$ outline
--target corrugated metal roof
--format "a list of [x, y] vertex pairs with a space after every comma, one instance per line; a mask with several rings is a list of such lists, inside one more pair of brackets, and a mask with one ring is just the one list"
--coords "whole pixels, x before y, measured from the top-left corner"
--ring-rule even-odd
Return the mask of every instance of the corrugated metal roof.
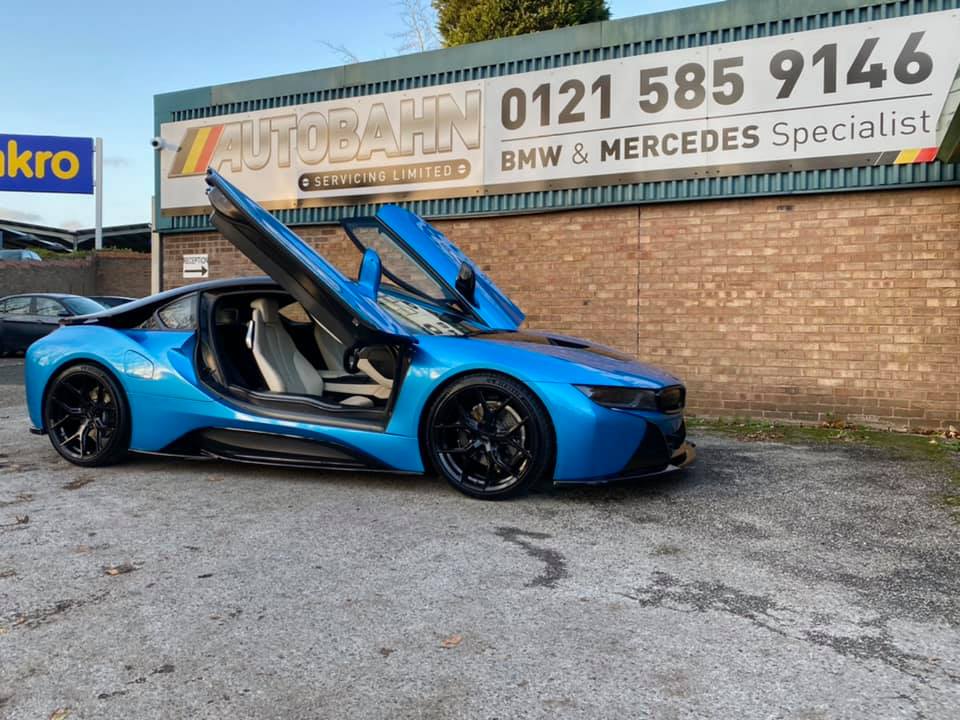
[[[960, 0], [901, 0], [894, 2], [865, 2], [854, 0], [732, 0], [665, 12], [340, 67], [164, 94], [155, 96], [155, 133], [163, 123], [458, 82], [617, 58], [952, 9], [960, 7]], [[799, 171], [728, 177], [698, 178], [609, 186], [404, 202], [417, 213], [430, 217], [537, 212], [572, 208], [763, 195], [912, 187], [960, 183], [960, 164], [928, 164]], [[337, 222], [341, 217], [375, 212], [376, 205], [276, 210], [279, 219], [291, 225]], [[210, 227], [205, 216], [164, 217], [157, 215], [162, 231], [204, 230]], [[154, 178], [159, 198], [159, 165]]]

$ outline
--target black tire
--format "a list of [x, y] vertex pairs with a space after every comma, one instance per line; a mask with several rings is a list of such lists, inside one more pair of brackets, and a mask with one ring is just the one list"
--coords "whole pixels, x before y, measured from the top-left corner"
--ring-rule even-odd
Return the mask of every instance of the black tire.
[[425, 451], [435, 470], [458, 490], [472, 497], [486, 499], [505, 499], [521, 495], [552, 475], [555, 443], [552, 427], [546, 410], [532, 391], [517, 381], [497, 374], [479, 373], [459, 378], [444, 389], [435, 399], [428, 413], [424, 428]]
[[129, 448], [130, 430], [130, 417], [129, 406], [122, 390], [116, 380], [107, 372], [95, 365], [82, 364], [71, 366], [59, 372], [51, 382], [44, 401], [43, 416], [44, 426], [55, 450], [70, 463], [86, 467], [104, 466], [118, 462], [125, 456]]

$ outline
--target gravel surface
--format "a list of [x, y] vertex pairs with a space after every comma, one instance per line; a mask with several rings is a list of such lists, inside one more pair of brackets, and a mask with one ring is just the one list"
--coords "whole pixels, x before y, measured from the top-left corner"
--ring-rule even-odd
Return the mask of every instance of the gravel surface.
[[44, 438], [27, 434], [20, 382], [21, 361], [2, 360], [0, 369], [0, 717], [48, 719], [57, 709], [70, 709], [69, 718], [725, 718], [955, 718], [960, 706], [960, 528], [936, 500], [944, 481], [926, 467], [855, 447], [830, 449], [751, 443], [701, 434], [697, 467], [672, 478], [607, 487], [559, 490], [501, 504], [469, 500], [435, 479], [290, 471], [140, 457], [108, 470], [82, 470], [61, 461]]

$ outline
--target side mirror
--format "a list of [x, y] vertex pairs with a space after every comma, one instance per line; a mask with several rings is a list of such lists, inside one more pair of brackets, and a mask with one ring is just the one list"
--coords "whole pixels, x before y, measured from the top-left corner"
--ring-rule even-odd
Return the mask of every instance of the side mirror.
[[363, 287], [375, 298], [376, 298], [380, 288], [382, 275], [382, 264], [378, 254], [372, 249], [368, 248], [364, 252], [360, 267], [358, 278], [359, 284]]
[[476, 274], [471, 264], [467, 261], [463, 261], [459, 269], [455, 285], [456, 290], [472, 305], [476, 304], [475, 298], [476, 286]]

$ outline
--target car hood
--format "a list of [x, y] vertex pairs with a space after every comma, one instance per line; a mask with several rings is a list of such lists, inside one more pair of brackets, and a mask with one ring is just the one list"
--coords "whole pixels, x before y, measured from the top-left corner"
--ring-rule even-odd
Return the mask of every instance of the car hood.
[[489, 343], [509, 345], [518, 349], [568, 362], [590, 372], [597, 384], [623, 385], [642, 387], [662, 387], [683, 384], [678, 378], [655, 366], [638, 361], [612, 348], [578, 338], [550, 333], [518, 331], [483, 333], [471, 336], [471, 340]]

